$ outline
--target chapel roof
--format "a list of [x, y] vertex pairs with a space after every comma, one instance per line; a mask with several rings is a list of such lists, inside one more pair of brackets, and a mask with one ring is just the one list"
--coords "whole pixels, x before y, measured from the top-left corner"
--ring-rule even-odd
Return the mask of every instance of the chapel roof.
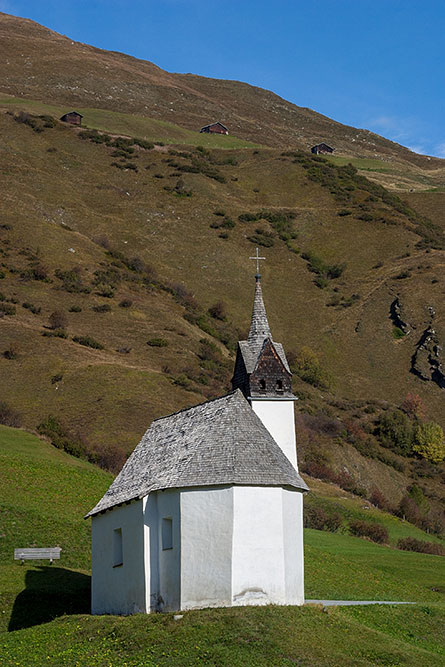
[[86, 516], [91, 516], [125, 502], [142, 498], [153, 491], [174, 488], [222, 485], [228, 484], [254, 486], [284, 486], [307, 492], [307, 486], [242, 394], [239, 389], [224, 396], [181, 411], [154, 421], [102, 499]]

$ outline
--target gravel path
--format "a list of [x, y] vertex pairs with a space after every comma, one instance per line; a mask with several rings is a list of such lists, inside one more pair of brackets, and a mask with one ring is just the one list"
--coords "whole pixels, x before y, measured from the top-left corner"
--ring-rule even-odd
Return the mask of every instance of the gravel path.
[[309, 599], [305, 600], [305, 604], [320, 604], [324, 606], [342, 606], [365, 605], [373, 605], [377, 604], [384, 605], [406, 605], [417, 604], [413, 602], [387, 601], [371, 601], [339, 600], [317, 600]]

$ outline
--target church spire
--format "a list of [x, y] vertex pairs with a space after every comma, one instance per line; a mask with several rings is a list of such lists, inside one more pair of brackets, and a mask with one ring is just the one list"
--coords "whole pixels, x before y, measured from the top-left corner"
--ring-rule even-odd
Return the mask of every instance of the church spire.
[[254, 301], [250, 328], [247, 340], [238, 342], [238, 347], [232, 384], [234, 389], [240, 388], [246, 397], [253, 398], [258, 396], [263, 399], [270, 396], [275, 400], [279, 397], [292, 397], [291, 372], [282, 345], [273, 341], [264, 304], [261, 285], [261, 276], [259, 272], [259, 261], [266, 258], [260, 257], [257, 249], [256, 256], [249, 258], [257, 261], [257, 268]]
[[266, 338], [272, 338], [264, 304], [261, 285], [261, 277], [258, 272], [255, 277], [256, 281], [254, 300], [251, 323], [247, 341], [251, 344], [262, 344]]

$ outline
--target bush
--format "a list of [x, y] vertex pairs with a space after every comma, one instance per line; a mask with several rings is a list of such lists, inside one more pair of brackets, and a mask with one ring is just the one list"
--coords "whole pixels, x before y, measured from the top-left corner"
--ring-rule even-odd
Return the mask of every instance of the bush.
[[0, 401], [0, 424], [12, 427], [20, 427], [22, 419], [20, 414], [15, 409], [11, 407], [4, 401]]
[[436, 555], [445, 556], [445, 548], [439, 544], [420, 540], [411, 537], [399, 539], [397, 543], [397, 548], [403, 550]]
[[0, 303], [0, 316], [5, 315], [12, 316], [16, 314], [16, 307], [7, 303]]
[[413, 451], [419, 454], [424, 458], [434, 463], [438, 463], [445, 458], [445, 446], [443, 430], [439, 424], [432, 422], [428, 422], [417, 425], [414, 432], [414, 440]]
[[374, 486], [371, 491], [369, 499], [372, 504], [380, 509], [384, 511], [390, 511], [389, 503], [382, 493], [378, 488]]
[[342, 524], [341, 516], [336, 512], [329, 514], [323, 509], [320, 507], [305, 504], [304, 507], [304, 527], [319, 530], [324, 530], [330, 532], [337, 532]]
[[81, 345], [89, 347], [95, 349], [101, 350], [105, 349], [104, 345], [103, 345], [91, 337], [83, 336], [74, 336], [72, 339], [73, 341], [78, 343]]
[[48, 271], [45, 266], [41, 265], [42, 264], [38, 264], [31, 268], [32, 276], [32, 278], [37, 281], [48, 281]]
[[85, 445], [77, 438], [72, 435], [68, 431], [59, 421], [56, 417], [50, 415], [36, 427], [40, 434], [44, 435], [50, 439], [52, 444], [57, 448], [65, 451], [71, 455], [80, 458], [82, 458], [87, 456]]
[[246, 238], [256, 245], [264, 247], [271, 247], [274, 245], [274, 241], [273, 234], [265, 230], [257, 229], [255, 234]]
[[78, 313], [82, 311], [82, 308], [78, 305], [73, 305], [69, 308], [69, 312], [73, 312]]
[[40, 306], [36, 306], [31, 303], [27, 302], [23, 302], [25, 303], [22, 303], [22, 307], [29, 310], [34, 314], [40, 314], [41, 310], [41, 308]]
[[62, 289], [70, 293], [90, 293], [90, 288], [86, 287], [83, 283], [80, 273], [81, 273], [80, 267], [75, 267], [74, 269], [66, 271], [62, 271], [61, 269], [57, 269], [55, 272], [56, 277], [62, 281]]
[[314, 386], [324, 389], [329, 389], [332, 383], [332, 381], [329, 375], [322, 367], [316, 355], [310, 347], [303, 346], [297, 356], [291, 370], [304, 381]]
[[54, 330], [46, 330], [42, 332], [42, 336], [47, 337], [56, 337], [64, 339], [67, 339], [67, 334], [65, 330], [61, 329], [56, 329]]
[[130, 308], [132, 305], [132, 300], [128, 299], [124, 299], [119, 303], [119, 307], [124, 308]]
[[418, 395], [409, 392], [406, 397], [401, 406], [402, 411], [406, 413], [412, 418], [416, 418], [422, 420], [425, 416], [426, 409], [422, 398]]
[[420, 525], [422, 517], [420, 510], [415, 501], [408, 495], [404, 495], [401, 500], [398, 507], [397, 512], [398, 516], [414, 525]]
[[388, 543], [389, 537], [387, 529], [379, 523], [373, 523], [361, 520], [357, 520], [349, 523], [349, 528], [352, 535], [359, 537], [364, 537], [381, 544]]
[[227, 319], [226, 310], [226, 304], [222, 301], [218, 301], [212, 306], [208, 310], [209, 315], [217, 320], [224, 321]]
[[13, 360], [17, 359], [19, 355], [18, 354], [19, 349], [17, 344], [12, 342], [9, 346], [3, 353], [4, 358], [8, 359], [9, 360]]
[[414, 438], [414, 434], [413, 423], [406, 414], [399, 410], [394, 411], [383, 415], [380, 420], [377, 433], [379, 439], [382, 445], [393, 450], [397, 453], [408, 457], [412, 453]]
[[147, 341], [147, 345], [154, 347], [165, 347], [169, 344], [167, 340], [159, 337], [158, 338], [154, 337], [156, 338], [152, 338]]
[[110, 312], [111, 310], [111, 306], [108, 304], [98, 304], [100, 305], [96, 305], [92, 306], [92, 310], [95, 312], [99, 313]]
[[64, 311], [60, 310], [56, 310], [51, 313], [49, 317], [49, 325], [52, 330], [61, 329], [66, 329], [68, 322], [67, 317]]

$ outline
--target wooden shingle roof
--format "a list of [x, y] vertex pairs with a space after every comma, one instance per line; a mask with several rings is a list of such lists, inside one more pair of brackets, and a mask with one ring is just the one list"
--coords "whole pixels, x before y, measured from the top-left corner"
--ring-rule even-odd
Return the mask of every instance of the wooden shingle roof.
[[154, 421], [104, 496], [86, 516], [92, 516], [122, 503], [144, 497], [153, 491], [174, 488], [211, 486], [220, 485], [281, 486], [290, 487], [304, 492], [309, 489], [239, 390], [235, 390], [225, 396], [218, 398]]

